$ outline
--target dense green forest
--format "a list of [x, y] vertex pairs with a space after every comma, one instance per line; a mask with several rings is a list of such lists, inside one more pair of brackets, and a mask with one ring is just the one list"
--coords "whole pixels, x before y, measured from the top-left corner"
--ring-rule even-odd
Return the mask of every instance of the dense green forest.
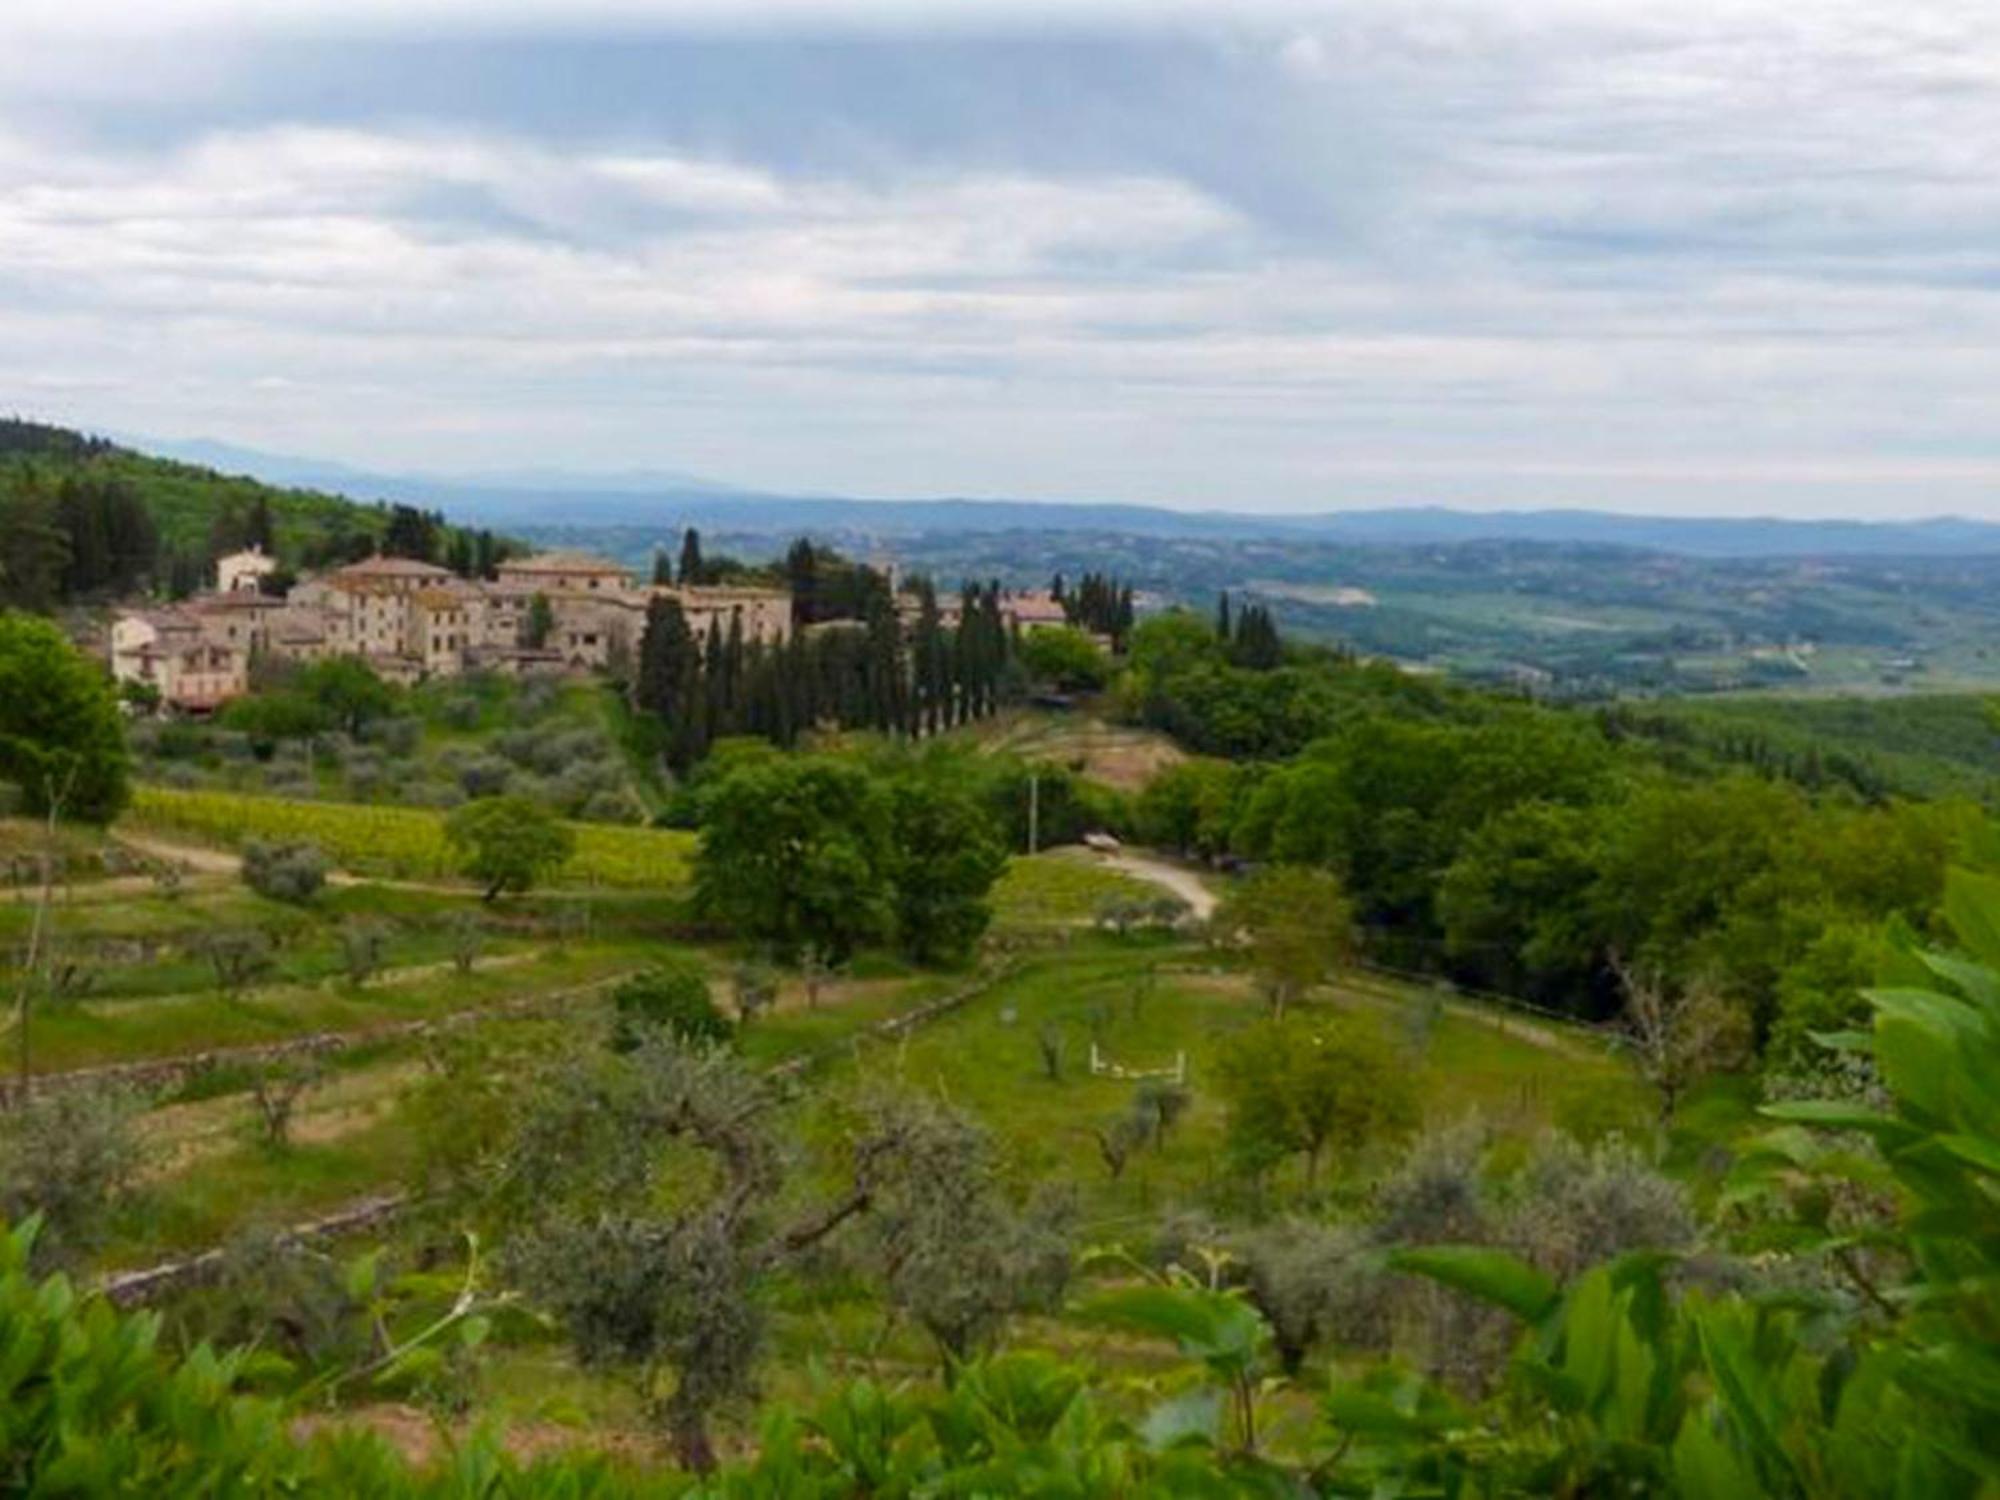
[[216, 556], [257, 544], [294, 569], [329, 566], [382, 552], [444, 564], [469, 577], [487, 573], [511, 545], [485, 530], [455, 527], [416, 507], [385, 502], [364, 504], [342, 496], [272, 485], [142, 453], [62, 428], [16, 419], [0, 419], [0, 603], [42, 612], [66, 603], [95, 601], [145, 590], [181, 597], [208, 582]]
[[1607, 732], [1652, 738], [1671, 756], [1725, 762], [1778, 773], [1813, 789], [1842, 784], [1867, 797], [1969, 798], [1991, 806], [2000, 794], [2000, 699], [1985, 695], [1942, 693], [1860, 697], [1800, 697], [1752, 696], [1626, 704], [1603, 711]]
[[[1739, 1011], [1747, 1039], [1795, 1056], [1812, 1031], [1837, 1028], [1859, 1014], [1884, 920], [1935, 932], [1947, 867], [1993, 861], [1992, 829], [1981, 806], [1860, 772], [1838, 733], [1786, 728], [1792, 704], [1763, 718], [1746, 706], [1733, 739], [1696, 718], [1685, 735], [1656, 727], [1639, 709], [1607, 714], [1555, 709], [1311, 651], [1265, 671], [1238, 666], [1199, 618], [1180, 613], [1141, 624], [1118, 692], [1127, 715], [1167, 730], [1205, 756], [1162, 774], [1136, 801], [1133, 826], [1148, 840], [1195, 854], [1327, 866], [1343, 879], [1368, 950], [1382, 962], [1520, 996], [1590, 1019], [1616, 1016], [1642, 975], [1690, 992], [1711, 992]], [[1944, 739], [1958, 755], [1946, 793], [1977, 784], [1979, 708], [1958, 699], [1934, 715], [1901, 701], [1869, 704], [1872, 718], [1910, 723], [1877, 731], [1888, 744]]]

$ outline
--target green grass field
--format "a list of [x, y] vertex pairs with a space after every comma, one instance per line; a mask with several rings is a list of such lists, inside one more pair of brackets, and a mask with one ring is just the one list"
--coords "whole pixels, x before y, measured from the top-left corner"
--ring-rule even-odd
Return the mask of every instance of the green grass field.
[[[1211, 967], [1201, 951], [1156, 940], [1093, 938], [1027, 960], [1019, 974], [964, 1009], [925, 1029], [881, 1063], [903, 1083], [959, 1103], [984, 1119], [1005, 1145], [1010, 1170], [1021, 1183], [1069, 1182], [1106, 1225], [1141, 1220], [1169, 1201], [1228, 1195], [1224, 1107], [1207, 1083], [1224, 1040], [1265, 1013], [1242, 976]], [[1300, 1016], [1347, 1014], [1370, 1017], [1407, 1051], [1428, 1124], [1446, 1124], [1476, 1110], [1499, 1135], [1524, 1138], [1558, 1123], [1591, 1130], [1648, 1128], [1652, 1107], [1637, 1077], [1587, 1033], [1563, 1034], [1560, 1046], [1537, 1045], [1518, 1026], [1513, 1034], [1471, 1013], [1450, 1012], [1425, 1022], [1421, 991], [1369, 982], [1364, 986], [1331, 985], [1300, 1007]], [[1171, 1068], [1183, 1053], [1195, 1103], [1160, 1154], [1142, 1154], [1115, 1184], [1098, 1159], [1091, 1130], [1128, 1107], [1134, 1084], [1088, 1073], [1093, 1040], [1105, 1060], [1130, 1069]], [[1040, 1045], [1046, 1027], [1062, 1039], [1061, 1077], [1049, 1078]]]
[[992, 894], [995, 923], [1001, 927], [1057, 927], [1090, 924], [1104, 901], [1116, 898], [1143, 900], [1159, 895], [1156, 886], [1095, 863], [1086, 851], [1067, 848], [1012, 858]]

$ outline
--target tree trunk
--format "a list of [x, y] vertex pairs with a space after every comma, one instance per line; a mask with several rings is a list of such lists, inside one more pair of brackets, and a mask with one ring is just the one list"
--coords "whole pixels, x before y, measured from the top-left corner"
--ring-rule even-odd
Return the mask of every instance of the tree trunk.
[[700, 1414], [692, 1411], [676, 1410], [669, 1418], [670, 1439], [678, 1464], [690, 1473], [709, 1474], [717, 1468], [718, 1462], [705, 1422]]
[[51, 785], [43, 848], [41, 852], [40, 887], [17, 993], [16, 1022], [19, 1034], [18, 1041], [19, 1097], [24, 1103], [28, 1096], [32, 1066], [31, 1039], [31, 1015], [32, 993], [52, 904], [55, 873], [57, 828], [62, 800]]

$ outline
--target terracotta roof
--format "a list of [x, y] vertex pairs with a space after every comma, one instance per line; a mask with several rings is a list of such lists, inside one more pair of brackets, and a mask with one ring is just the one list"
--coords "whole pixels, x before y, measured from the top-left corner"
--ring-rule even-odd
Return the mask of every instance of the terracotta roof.
[[230, 593], [213, 593], [196, 596], [188, 601], [184, 608], [202, 614], [236, 610], [276, 610], [286, 607], [285, 600], [248, 591]]
[[499, 573], [586, 573], [629, 576], [630, 570], [606, 559], [578, 551], [558, 550], [531, 555], [525, 558], [504, 560], [496, 566]]
[[328, 576], [337, 579], [350, 579], [358, 581], [379, 578], [422, 578], [439, 579], [453, 576], [449, 569], [412, 559], [389, 556], [376, 556], [344, 566]]
[[1060, 624], [1067, 623], [1067, 612], [1062, 604], [1046, 593], [1023, 593], [1002, 600], [1000, 607], [1003, 616], [1010, 616], [1019, 622]]
[[120, 611], [120, 619], [138, 619], [162, 631], [199, 631], [201, 627], [199, 622], [181, 611], [173, 609], [135, 609]]
[[750, 585], [655, 585], [650, 592], [657, 595], [674, 599], [685, 604], [702, 605], [761, 602], [790, 604], [791, 594], [788, 590]]

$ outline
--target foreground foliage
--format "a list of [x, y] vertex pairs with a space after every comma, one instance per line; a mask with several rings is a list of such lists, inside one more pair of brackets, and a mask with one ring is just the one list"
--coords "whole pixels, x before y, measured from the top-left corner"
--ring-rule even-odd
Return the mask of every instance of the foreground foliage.
[[[2000, 886], [1960, 876], [1947, 897], [1962, 953], [1908, 953], [1872, 999], [1874, 1031], [1832, 1039], [1873, 1062], [1889, 1100], [1883, 1109], [1817, 1099], [1768, 1107], [1774, 1125], [1740, 1158], [1732, 1201], [1762, 1217], [1790, 1272], [1773, 1276], [1657, 1250], [1628, 1252], [1567, 1279], [1491, 1246], [1437, 1245], [1391, 1253], [1385, 1266], [1473, 1297], [1519, 1323], [1522, 1334], [1496, 1394], [1480, 1402], [1387, 1365], [1338, 1378], [1320, 1401], [1321, 1433], [1303, 1456], [1265, 1451], [1263, 1407], [1281, 1373], [1269, 1328], [1248, 1297], [1184, 1273], [1116, 1292], [1085, 1309], [1097, 1319], [1172, 1342], [1186, 1363], [1176, 1376], [1124, 1383], [1040, 1355], [1009, 1355], [961, 1366], [951, 1388], [888, 1388], [865, 1379], [827, 1387], [802, 1410], [773, 1409], [754, 1454], [703, 1479], [621, 1473], [596, 1456], [553, 1459], [524, 1470], [475, 1441], [438, 1470], [416, 1474], [370, 1439], [291, 1436], [281, 1406], [232, 1394], [250, 1372], [251, 1355], [160, 1357], [152, 1318], [124, 1316], [28, 1271], [32, 1224], [0, 1242], [0, 1457], [11, 1488], [30, 1492], [524, 1494], [680, 1493], [720, 1496], [984, 1493], [1137, 1494], [1584, 1494], [1980, 1496], [2000, 1482]], [[1895, 1213], [1842, 1228], [1823, 1206], [1849, 1185], [1887, 1196]]]

